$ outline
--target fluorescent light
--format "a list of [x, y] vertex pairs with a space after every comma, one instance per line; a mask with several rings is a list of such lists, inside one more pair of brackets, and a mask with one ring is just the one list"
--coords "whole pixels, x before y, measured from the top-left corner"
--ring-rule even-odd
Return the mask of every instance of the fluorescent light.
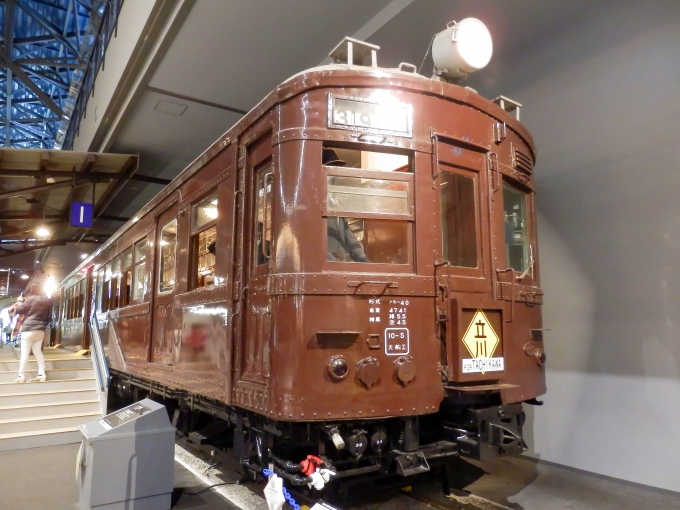
[[42, 237], [47, 237], [51, 235], [51, 233], [49, 229], [45, 226], [41, 226], [36, 229], [36, 232], [37, 236]]
[[24, 280], [26, 280], [30, 278], [27, 274], [22, 274], [20, 278]]

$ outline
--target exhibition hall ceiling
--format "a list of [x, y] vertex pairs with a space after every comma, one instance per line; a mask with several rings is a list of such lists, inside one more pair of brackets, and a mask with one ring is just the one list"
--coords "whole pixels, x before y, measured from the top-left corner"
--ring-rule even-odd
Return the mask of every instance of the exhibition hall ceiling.
[[[494, 41], [494, 55], [488, 68], [466, 82], [486, 97], [513, 94], [507, 87], [527, 63], [524, 59], [547, 39], [568, 34], [571, 25], [578, 17], [604, 15], [610, 2], [519, 0], [511, 2], [496, 0], [313, 0], [244, 2], [240, 0], [196, 0], [169, 45], [159, 65], [107, 149], [111, 152], [141, 155], [138, 173], [170, 180], [280, 83], [296, 73], [324, 62], [330, 50], [345, 36], [352, 36], [379, 45], [378, 66], [395, 67], [402, 61], [420, 66], [433, 35], [444, 28], [449, 21], [478, 16], [489, 27]], [[163, 188], [160, 184], [132, 181], [126, 184], [119, 196], [126, 199], [114, 201], [105, 212], [108, 217], [129, 218]], [[123, 225], [119, 221], [98, 226], [111, 232]], [[432, 64], [428, 57], [421, 72], [429, 76]], [[530, 99], [517, 97], [520, 103]]]

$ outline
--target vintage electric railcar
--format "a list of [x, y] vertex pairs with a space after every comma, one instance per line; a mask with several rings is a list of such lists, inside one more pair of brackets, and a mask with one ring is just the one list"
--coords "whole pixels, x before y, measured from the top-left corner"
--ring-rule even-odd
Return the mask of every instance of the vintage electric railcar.
[[[285, 81], [216, 142], [64, 281], [61, 293], [61, 339], [65, 344], [85, 334], [92, 313], [106, 348], [112, 376], [111, 398], [152, 393], [165, 397], [178, 426], [196, 440], [226, 447], [250, 470], [270, 466], [295, 485], [309, 482], [310, 464], [300, 464], [309, 454], [320, 458], [337, 473], [331, 480], [357, 475], [418, 474], [454, 456], [484, 458], [522, 452], [523, 402], [533, 403], [545, 390], [545, 382], [533, 175], [535, 148], [527, 129], [504, 108], [466, 88], [416, 74], [406, 67], [383, 69], [375, 66], [375, 47], [345, 40], [347, 61], [307, 70]], [[367, 66], [355, 65], [359, 48], [367, 49]]]

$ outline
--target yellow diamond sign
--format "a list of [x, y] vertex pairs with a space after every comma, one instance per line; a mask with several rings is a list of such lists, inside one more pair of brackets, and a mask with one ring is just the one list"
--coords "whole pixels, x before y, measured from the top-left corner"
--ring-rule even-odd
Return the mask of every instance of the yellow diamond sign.
[[488, 319], [482, 310], [477, 310], [470, 323], [467, 330], [463, 336], [462, 341], [473, 358], [489, 358], [493, 357], [494, 352], [500, 341], [499, 335], [497, 335]]

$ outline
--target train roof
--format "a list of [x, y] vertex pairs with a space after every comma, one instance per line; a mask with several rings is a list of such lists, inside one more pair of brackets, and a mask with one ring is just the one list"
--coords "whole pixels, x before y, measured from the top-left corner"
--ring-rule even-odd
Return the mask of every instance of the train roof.
[[514, 131], [528, 144], [535, 161], [536, 151], [533, 138], [525, 126], [498, 105], [480, 95], [473, 89], [426, 77], [415, 72], [404, 71], [400, 68], [386, 68], [334, 63], [304, 70], [286, 79], [264, 98], [193, 161], [169, 184], [145, 205], [133, 218], [129, 220], [101, 246], [62, 280], [64, 282], [76, 275], [82, 268], [88, 266], [97, 255], [111, 245], [122, 233], [166, 198], [188, 179], [219, 153], [231, 144], [233, 134], [243, 132], [273, 107], [311, 89], [326, 87], [354, 87], [365, 88], [379, 84], [367, 82], [366, 79], [387, 80], [379, 85], [397, 89], [402, 89], [440, 97], [467, 105], [505, 124]]

